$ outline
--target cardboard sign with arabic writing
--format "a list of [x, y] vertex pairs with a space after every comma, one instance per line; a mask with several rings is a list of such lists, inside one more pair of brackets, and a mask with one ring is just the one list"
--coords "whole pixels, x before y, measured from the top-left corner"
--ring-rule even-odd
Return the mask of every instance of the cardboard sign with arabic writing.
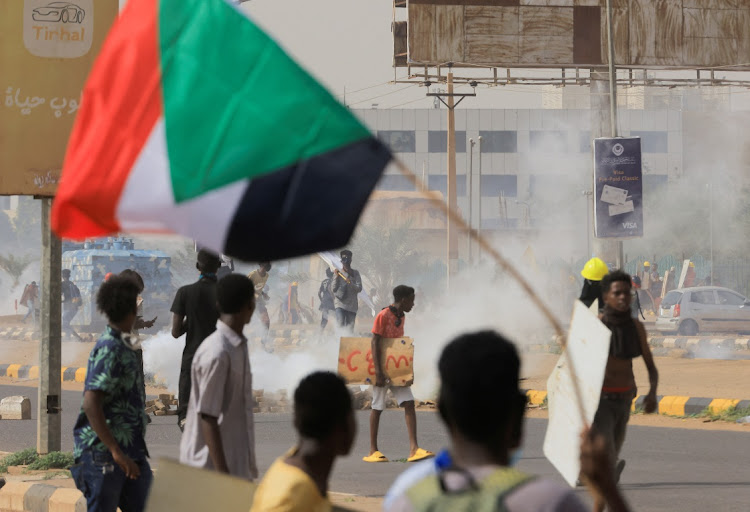
[[[374, 384], [375, 378], [375, 369], [371, 351], [371, 338], [341, 337], [338, 364], [338, 372], [349, 384], [370, 385]], [[414, 347], [412, 338], [387, 338], [381, 339], [386, 376], [391, 380], [391, 385], [398, 386], [407, 386], [412, 384], [414, 379], [413, 368]]]

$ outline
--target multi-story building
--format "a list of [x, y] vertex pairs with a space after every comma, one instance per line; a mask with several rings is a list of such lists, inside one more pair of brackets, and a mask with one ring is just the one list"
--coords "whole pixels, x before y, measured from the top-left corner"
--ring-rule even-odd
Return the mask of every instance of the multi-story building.
[[[572, 222], [586, 217], [586, 196], [582, 193], [592, 188], [593, 168], [591, 149], [591, 111], [583, 109], [457, 109], [455, 110], [457, 165], [457, 193], [459, 207], [465, 216], [469, 210], [469, 165], [472, 161], [471, 184], [473, 200], [472, 222], [483, 229], [544, 228], [540, 223], [558, 217], [564, 223], [566, 217]], [[354, 111], [394, 152], [398, 157], [426, 181], [429, 189], [445, 193], [447, 186], [447, 110], [443, 108], [428, 109], [359, 109]], [[646, 195], [682, 175], [682, 113], [678, 111], [656, 110], [622, 110], [619, 117], [620, 135], [642, 137], [644, 185]], [[396, 171], [388, 171], [378, 187], [383, 190], [400, 191], [414, 190], [412, 183]], [[474, 141], [474, 155], [469, 158], [470, 140]]]

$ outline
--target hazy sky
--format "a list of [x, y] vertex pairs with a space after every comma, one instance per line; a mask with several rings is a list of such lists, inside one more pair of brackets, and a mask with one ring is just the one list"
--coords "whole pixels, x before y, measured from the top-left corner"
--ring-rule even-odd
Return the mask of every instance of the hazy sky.
[[[433, 100], [425, 97], [426, 89], [416, 85], [386, 84], [393, 79], [391, 22], [393, 14], [391, 0], [252, 0], [242, 5], [244, 9], [293, 56], [339, 97], [343, 96], [346, 87], [346, 104], [353, 108], [369, 108], [374, 102], [381, 108], [401, 106], [408, 108], [431, 108]], [[497, 106], [507, 106], [513, 108], [532, 108], [541, 106], [541, 97], [537, 88], [518, 86], [514, 88], [480, 88], [476, 99], [468, 98], [460, 107], [471, 108]], [[404, 77], [407, 70], [399, 68], [398, 77]], [[470, 87], [464, 87], [465, 92], [469, 92]]]
[[[417, 85], [389, 84], [394, 78], [391, 25], [393, 13], [392, 0], [250, 0], [242, 5], [243, 9], [300, 63], [341, 100], [346, 92], [346, 104], [352, 108], [369, 108], [376, 104], [380, 108], [432, 108], [433, 99], [425, 97], [426, 89]], [[477, 87], [477, 98], [468, 98], [457, 108], [543, 108], [543, 88], [523, 85], [511, 85], [502, 87]], [[750, 92], [733, 96], [735, 108], [750, 109]], [[588, 87], [568, 87], [565, 94], [579, 96], [588, 104]], [[405, 19], [405, 9], [396, 9], [400, 19]], [[400, 68], [397, 73], [400, 78], [405, 78], [406, 69]], [[470, 92], [469, 86], [461, 86], [456, 92]], [[618, 94], [637, 93], [621, 88]], [[534, 71], [526, 70], [525, 74], [530, 75]], [[127, 0], [120, 0], [121, 7]], [[465, 72], [459, 69], [456, 74]]]

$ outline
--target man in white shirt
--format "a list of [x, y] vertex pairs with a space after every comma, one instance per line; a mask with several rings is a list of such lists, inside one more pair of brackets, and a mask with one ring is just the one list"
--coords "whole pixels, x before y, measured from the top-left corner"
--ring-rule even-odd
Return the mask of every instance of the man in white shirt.
[[244, 326], [250, 322], [254, 309], [254, 287], [251, 279], [239, 274], [231, 274], [218, 281], [216, 288], [217, 301], [220, 315], [215, 332], [206, 338], [195, 353], [191, 370], [192, 384], [185, 427], [180, 446], [180, 462], [187, 465], [219, 471], [250, 480], [257, 478], [258, 472], [255, 457], [252, 380], [247, 340], [242, 333]]

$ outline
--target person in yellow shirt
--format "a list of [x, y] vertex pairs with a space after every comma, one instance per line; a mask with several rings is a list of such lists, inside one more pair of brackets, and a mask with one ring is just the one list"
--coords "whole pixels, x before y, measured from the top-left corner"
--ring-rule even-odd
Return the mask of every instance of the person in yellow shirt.
[[356, 434], [356, 427], [351, 398], [344, 381], [338, 376], [330, 372], [315, 372], [304, 378], [294, 393], [294, 425], [299, 437], [297, 446], [275, 461], [265, 474], [255, 493], [251, 512], [329, 512], [332, 507], [327, 495], [329, 477], [336, 458], [350, 453]]

